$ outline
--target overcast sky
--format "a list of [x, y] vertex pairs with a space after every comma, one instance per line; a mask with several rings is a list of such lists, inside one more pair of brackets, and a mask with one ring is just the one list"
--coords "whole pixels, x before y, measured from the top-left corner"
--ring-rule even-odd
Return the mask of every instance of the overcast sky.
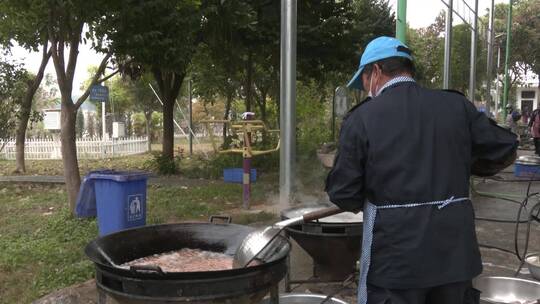
[[[407, 21], [411, 27], [416, 28], [425, 27], [429, 25], [433, 22], [440, 11], [446, 8], [445, 4], [440, 0], [409, 0], [407, 10]], [[74, 82], [74, 95], [78, 95], [81, 83], [88, 77], [87, 70], [89, 66], [99, 65], [102, 55], [97, 54], [86, 45], [81, 45], [79, 49], [80, 52]], [[15, 59], [23, 60], [27, 69], [35, 73], [38, 69], [41, 58], [40, 53], [29, 53], [21, 48], [16, 48], [12, 51]], [[466, 19], [473, 16], [467, 15], [468, 10], [461, 0], [454, 0], [454, 9]], [[479, 0], [479, 15], [484, 15], [487, 8], [491, 5], [491, 0]], [[54, 68], [51, 60], [45, 72], [55, 75]], [[390, 4], [395, 11], [398, 0], [389, 0]], [[454, 24], [462, 23], [460, 18], [454, 16]], [[471, 8], [474, 4], [474, 0], [466, 0]], [[495, 0], [496, 3], [507, 2], [503, 0]]]

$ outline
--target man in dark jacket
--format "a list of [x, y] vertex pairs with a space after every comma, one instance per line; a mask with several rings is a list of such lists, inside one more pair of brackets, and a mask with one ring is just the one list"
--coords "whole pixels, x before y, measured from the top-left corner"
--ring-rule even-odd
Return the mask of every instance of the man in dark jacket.
[[515, 135], [499, 126], [481, 113], [461, 93], [422, 88], [414, 81], [414, 67], [411, 52], [404, 44], [391, 37], [379, 37], [368, 44], [361, 58], [359, 69], [348, 86], [366, 91], [371, 99], [352, 109], [344, 121], [341, 130], [338, 153], [333, 167], [327, 178], [326, 190], [331, 201], [343, 209], [355, 212], [364, 211], [364, 229], [358, 304], [456, 304], [477, 303], [479, 295], [472, 287], [472, 279], [481, 273], [482, 267], [475, 229], [473, 207], [469, 199], [469, 178], [471, 173], [485, 176], [497, 173], [515, 160], [517, 140]]
[[540, 156], [540, 109], [537, 109], [532, 112], [528, 125], [529, 129], [530, 127], [530, 132], [534, 142], [535, 148], [535, 154], [539, 156]]

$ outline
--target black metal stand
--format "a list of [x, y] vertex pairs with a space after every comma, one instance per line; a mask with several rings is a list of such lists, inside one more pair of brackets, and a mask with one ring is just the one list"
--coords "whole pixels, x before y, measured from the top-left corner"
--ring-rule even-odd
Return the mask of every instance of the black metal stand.
[[98, 289], [98, 291], [97, 304], [107, 304], [107, 296], [104, 291]]
[[[318, 278], [317, 269], [315, 263], [313, 259], [313, 268], [312, 272], [313, 274], [311, 278], [307, 279], [291, 280], [291, 269], [290, 256], [288, 256], [286, 260], [287, 273], [284, 280], [285, 288], [285, 292], [289, 293], [292, 290], [291, 285], [312, 284], [327, 284], [331, 283], [340, 284], [346, 281], [350, 278], [343, 280], [338, 280], [322, 279]], [[290, 240], [291, 239], [289, 235], [285, 233], [286, 237]], [[351, 272], [351, 276], [355, 275]]]
[[270, 291], [270, 304], [279, 304], [279, 287], [277, 284], [276, 286], [272, 287]]

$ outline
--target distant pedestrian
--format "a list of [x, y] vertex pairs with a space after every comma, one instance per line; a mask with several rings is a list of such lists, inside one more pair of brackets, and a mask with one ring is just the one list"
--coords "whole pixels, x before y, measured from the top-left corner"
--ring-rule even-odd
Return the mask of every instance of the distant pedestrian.
[[530, 111], [526, 110], [522, 110], [522, 122], [525, 126], [526, 125], [529, 123], [529, 119], [530, 119], [532, 113]]
[[529, 122], [528, 126], [530, 129], [531, 135], [532, 135], [535, 147], [535, 154], [540, 156], [540, 109], [537, 109], [532, 112]]
[[512, 105], [508, 104], [506, 107], [507, 111], [507, 116], [505, 121], [507, 126], [512, 132], [517, 134], [517, 123], [521, 117], [521, 115], [518, 111], [513, 109]]

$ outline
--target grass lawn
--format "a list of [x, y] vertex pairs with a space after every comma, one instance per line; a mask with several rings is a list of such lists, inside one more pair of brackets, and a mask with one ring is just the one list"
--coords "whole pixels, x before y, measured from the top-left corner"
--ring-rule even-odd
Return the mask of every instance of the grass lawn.
[[[136, 155], [125, 157], [106, 159], [79, 160], [79, 167], [81, 175], [85, 175], [88, 171], [106, 168], [121, 168], [124, 170], [145, 170], [147, 161], [152, 159], [152, 155], [149, 153]], [[26, 160], [26, 167], [27, 170], [26, 175], [43, 175], [62, 176], [64, 173], [62, 160]], [[0, 160], [0, 175], [13, 175], [16, 165], [15, 161], [9, 160]]]
[[[73, 218], [68, 211], [64, 185], [41, 185], [0, 183], [0, 275], [0, 304], [28, 303], [56, 290], [93, 278], [93, 267], [84, 255], [83, 250], [87, 243], [97, 236], [97, 225], [95, 219], [83, 220]], [[245, 224], [275, 221], [277, 216], [264, 212], [244, 212], [241, 208], [241, 186], [237, 184], [226, 184], [220, 181], [223, 168], [241, 167], [241, 155], [221, 155], [208, 159], [199, 156], [182, 158], [179, 164], [180, 171], [179, 176], [161, 179], [160, 185], [148, 186], [147, 224], [168, 223], [189, 220], [207, 220], [210, 215], [232, 215], [234, 223]], [[279, 154], [275, 153], [254, 158], [253, 165], [258, 171], [258, 182], [252, 186], [252, 206], [256, 209], [276, 197], [279, 188], [278, 181]], [[327, 170], [323, 169], [317, 161], [310, 157], [299, 160], [297, 168], [297, 198], [300, 202], [312, 200], [313, 196], [322, 191]], [[154, 159], [151, 153], [140, 155], [110, 159], [88, 160], [79, 160], [80, 172], [83, 176], [89, 171], [103, 168], [125, 170], [147, 170]], [[63, 175], [62, 160], [27, 161], [28, 175]], [[15, 161], [0, 160], [0, 175], [11, 175], [15, 168]]]
[[[83, 220], [73, 218], [67, 209], [66, 195], [63, 185], [0, 184], [0, 196], [3, 200], [0, 204], [0, 303], [28, 303], [55, 290], [93, 278], [93, 267], [83, 254], [84, 245], [97, 236], [97, 227], [95, 219]], [[241, 189], [239, 185], [200, 181], [202, 183], [188, 186], [149, 186], [148, 193], [147, 224], [174, 222], [185, 220], [207, 220], [210, 215], [219, 214], [232, 214], [234, 223], [246, 224], [256, 221], [268, 221], [275, 220], [274, 215], [267, 213], [244, 213], [240, 211], [241, 201]], [[275, 184], [271, 181], [266, 183], [256, 183], [253, 188], [253, 200], [255, 205], [260, 204], [264, 201], [266, 192], [275, 188]]]
[[[79, 167], [81, 176], [92, 170], [107, 168], [127, 170], [148, 170], [149, 162], [154, 158], [150, 152], [144, 154], [104, 159], [79, 159]], [[26, 175], [50, 175], [59, 176], [64, 175], [62, 159], [56, 160], [26, 160]], [[178, 138], [175, 141], [175, 153], [178, 153], [182, 148], [185, 159], [181, 163], [189, 163], [189, 150], [188, 139]], [[6, 160], [0, 159], [0, 175], [13, 175], [16, 167], [15, 161], [11, 160]], [[206, 140], [202, 139], [202, 144], [194, 144], [194, 153], [202, 155], [203, 152], [212, 154], [211, 144]], [[152, 151], [158, 153], [161, 149], [161, 144], [152, 144]]]

